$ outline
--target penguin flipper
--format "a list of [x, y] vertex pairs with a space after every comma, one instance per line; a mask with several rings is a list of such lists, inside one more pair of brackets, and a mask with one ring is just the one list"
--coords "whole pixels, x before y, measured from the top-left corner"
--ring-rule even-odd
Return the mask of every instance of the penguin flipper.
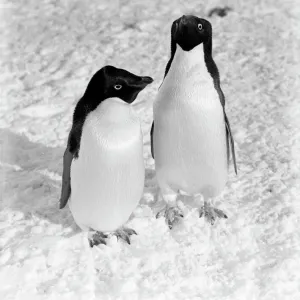
[[233, 136], [232, 135], [230, 126], [229, 121], [226, 115], [225, 110], [224, 113], [224, 117], [226, 129], [226, 133], [227, 147], [227, 154], [229, 159], [229, 154], [230, 150], [229, 148], [229, 144], [230, 142], [231, 153], [233, 161], [235, 172], [237, 175], [237, 169], [236, 160], [234, 144]]
[[61, 209], [65, 207], [69, 199], [71, 192], [71, 180], [70, 176], [71, 170], [71, 164], [73, 159], [73, 155], [69, 150], [69, 145], [64, 152], [63, 162], [63, 166], [62, 185], [60, 203], [59, 208]]
[[92, 109], [84, 103], [84, 97], [82, 97], [78, 102], [75, 108], [73, 115], [73, 122], [71, 130], [69, 135], [68, 142], [69, 151], [72, 153], [74, 158], [78, 158], [80, 146], [82, 132], [85, 119], [88, 114]]
[[59, 208], [61, 209], [65, 207], [69, 199], [71, 192], [71, 165], [73, 158], [78, 158], [79, 151], [83, 125], [85, 118], [89, 111], [83, 102], [83, 96], [78, 102], [75, 108], [73, 115], [73, 122], [71, 130], [68, 137], [67, 147], [64, 153], [63, 162], [62, 188], [61, 193], [60, 204]]
[[151, 149], [152, 158], [154, 159], [154, 151], [153, 140], [154, 126], [154, 122], [153, 120], [150, 132]]
[[[67, 143], [67, 147], [64, 153], [63, 160], [63, 166], [62, 185], [60, 203], [59, 209], [60, 208], [61, 209], [65, 207], [69, 199], [71, 192], [71, 164], [73, 159], [75, 155], [74, 156], [75, 151], [78, 147], [75, 146], [77, 145], [76, 136], [74, 135], [73, 126], [69, 134]], [[71, 150], [71, 146], [73, 146], [73, 153]]]

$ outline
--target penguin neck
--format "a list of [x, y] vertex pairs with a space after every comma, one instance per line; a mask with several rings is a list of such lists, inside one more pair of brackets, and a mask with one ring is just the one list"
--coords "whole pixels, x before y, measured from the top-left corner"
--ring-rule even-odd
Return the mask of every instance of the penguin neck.
[[203, 61], [204, 59], [204, 53], [203, 44], [201, 44], [188, 51], [183, 50], [178, 44], [177, 47], [175, 55], [176, 56], [177, 52], [180, 56], [184, 56], [189, 57], [190, 60], [198, 61], [201, 57]]
[[[184, 51], [180, 46], [176, 44], [176, 51], [174, 57], [175, 62], [176, 60], [176, 65], [190, 67], [192, 64], [196, 68], [200, 68], [208, 72], [213, 81], [219, 76], [218, 71], [214, 66], [215, 66], [212, 56], [212, 45], [211, 40], [207, 42], [199, 45], [195, 47], [189, 51]], [[174, 62], [171, 64], [174, 65]]]
[[203, 45], [201, 44], [189, 51], [185, 51], [178, 45], [174, 56], [174, 60], [171, 67], [172, 69], [174, 66], [174, 70], [178, 75], [179, 76], [185, 76], [189, 77], [195, 72], [199, 73], [204, 71], [205, 74], [208, 74], [207, 69], [204, 52]]
[[167, 97], [159, 97], [158, 104], [161, 99], [167, 99], [163, 102], [176, 103], [176, 107], [181, 105], [188, 106], [200, 105], [204, 107], [209, 107], [219, 105], [220, 101], [216, 92], [219, 94], [217, 83], [214, 76], [217, 74], [217, 69], [209, 52], [205, 52], [205, 45], [201, 44], [189, 51], [185, 51], [178, 45], [169, 71], [165, 79], [161, 88], [161, 96], [166, 93]]
[[118, 98], [114, 97], [112, 98], [108, 98], [102, 101], [95, 110], [95, 113], [100, 114], [101, 114], [101, 116], [109, 118], [110, 120], [114, 120], [117, 122], [121, 122], [125, 120], [128, 120], [132, 114], [132, 109], [131, 105]]

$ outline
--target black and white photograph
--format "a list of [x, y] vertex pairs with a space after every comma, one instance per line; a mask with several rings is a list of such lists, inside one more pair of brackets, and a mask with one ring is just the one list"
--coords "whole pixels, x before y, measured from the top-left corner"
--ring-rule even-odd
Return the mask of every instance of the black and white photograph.
[[1, 0], [0, 8], [0, 300], [296, 300], [300, 299], [300, 6], [298, 1], [238, 0], [109, 0]]

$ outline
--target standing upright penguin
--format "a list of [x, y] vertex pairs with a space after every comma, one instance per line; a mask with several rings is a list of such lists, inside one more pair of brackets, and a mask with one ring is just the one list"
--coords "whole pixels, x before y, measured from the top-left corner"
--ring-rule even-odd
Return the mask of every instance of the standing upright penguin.
[[130, 104], [135, 100], [139, 92], [154, 80], [150, 77], [137, 76], [125, 70], [116, 68], [112, 66], [105, 66], [94, 74], [88, 85], [84, 94], [75, 107], [72, 127], [69, 135], [67, 148], [64, 153], [62, 187], [60, 203], [60, 208], [64, 208], [70, 198], [69, 205], [75, 221], [81, 229], [95, 231], [89, 240], [91, 246], [101, 243], [106, 244], [107, 233], [111, 233], [125, 240], [130, 243], [129, 235], [136, 234], [134, 230], [127, 228], [123, 226], [137, 205], [143, 193], [145, 173], [143, 155], [143, 139], [139, 119]]
[[214, 208], [211, 204], [212, 199], [220, 194], [227, 182], [229, 158], [231, 150], [235, 171], [237, 173], [233, 138], [231, 132], [229, 122], [225, 112], [225, 98], [221, 89], [218, 69], [212, 57], [212, 27], [209, 21], [191, 15], [183, 16], [173, 22], [171, 30], [171, 56], [166, 67], [164, 79], [155, 100], [153, 109], [154, 119], [151, 130], [151, 147], [152, 155], [155, 160], [156, 175], [161, 195], [167, 205], [157, 216], [164, 215], [170, 228], [183, 215], [176, 202], [178, 194], [182, 192], [194, 196], [200, 194], [204, 197], [204, 205], [200, 210], [200, 218], [203, 214], [213, 225], [216, 217], [228, 218], [221, 210]]

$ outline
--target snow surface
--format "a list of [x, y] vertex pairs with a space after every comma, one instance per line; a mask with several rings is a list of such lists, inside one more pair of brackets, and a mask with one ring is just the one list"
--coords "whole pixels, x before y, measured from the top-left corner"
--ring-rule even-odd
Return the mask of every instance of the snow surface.
[[[1, 2], [0, 30], [1, 34], [0, 113], [1, 204], [0, 220], [0, 299], [167, 299], [246, 300], [300, 300], [300, 183], [299, 179], [300, 157], [299, 57], [300, 39], [299, 4], [295, 1], [217, 1], [208, 2], [172, 0], [132, 1], [118, 0], [103, 1], [5, 0]], [[186, 198], [184, 209], [186, 216], [181, 224], [169, 231], [163, 219], [155, 219], [158, 204], [153, 204], [156, 187], [154, 165], [150, 155], [149, 136], [152, 114], [152, 104], [169, 56], [170, 28], [172, 21], [186, 12], [205, 17], [209, 9], [220, 4], [232, 6], [233, 10], [224, 18], [212, 17], [214, 56], [220, 70], [222, 85], [227, 101], [227, 111], [235, 138], [239, 175], [235, 176], [232, 167], [227, 187], [216, 204], [228, 213], [229, 218], [218, 222], [212, 227], [199, 218], [192, 201]], [[112, 64], [138, 74], [152, 76], [156, 81], [141, 93], [135, 107], [141, 118], [145, 145], [146, 183], [144, 196], [128, 224], [138, 232], [129, 246], [111, 237], [108, 246], [88, 248], [86, 236], [75, 225], [68, 208], [59, 211], [58, 202], [60, 191], [63, 153], [74, 107], [94, 72], [106, 64]]]

